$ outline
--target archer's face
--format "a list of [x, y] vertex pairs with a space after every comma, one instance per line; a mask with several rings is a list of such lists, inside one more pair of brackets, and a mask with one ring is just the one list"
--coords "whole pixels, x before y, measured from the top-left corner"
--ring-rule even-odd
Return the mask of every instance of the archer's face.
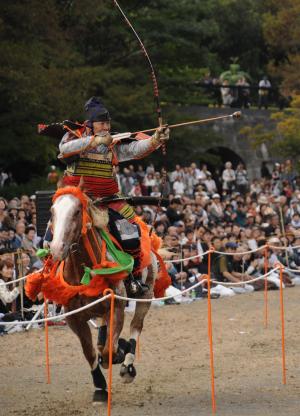
[[108, 133], [109, 132], [111, 127], [110, 122], [106, 122], [107, 121], [103, 122], [94, 122], [93, 125], [94, 134], [101, 133], [101, 132], [106, 133]]

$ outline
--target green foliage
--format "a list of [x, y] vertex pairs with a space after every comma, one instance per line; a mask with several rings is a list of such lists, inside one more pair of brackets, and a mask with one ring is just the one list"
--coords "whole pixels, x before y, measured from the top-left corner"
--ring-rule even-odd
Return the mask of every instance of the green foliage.
[[254, 126], [246, 126], [240, 129], [239, 133], [243, 136], [247, 137], [251, 142], [253, 148], [258, 148], [261, 144], [266, 143], [271, 147], [274, 143], [275, 137], [276, 137], [273, 130], [267, 129], [264, 125], [259, 123]]
[[273, 150], [274, 154], [294, 160], [296, 163], [300, 156], [300, 95], [296, 95], [291, 103], [291, 107], [284, 111], [273, 113], [270, 118], [275, 121], [274, 129], [266, 129], [262, 124], [258, 124], [255, 126], [245, 126], [238, 132], [252, 142], [254, 148], [261, 145], [263, 143], [268, 143], [268, 147]]
[[273, 118], [277, 120], [276, 132], [280, 139], [274, 144], [274, 148], [278, 153], [297, 161], [300, 155], [300, 95], [296, 95], [293, 100], [291, 104], [291, 108], [284, 112], [276, 113], [274, 114]]
[[[113, 131], [133, 131], [157, 125], [149, 66], [134, 35], [111, 0], [96, 1], [88, 0], [50, 0], [43, 2], [36, 0], [15, 0], [0, 3], [0, 122], [1, 128], [0, 167], [12, 172], [18, 182], [26, 182], [35, 175], [45, 176], [48, 166], [55, 161], [58, 143], [54, 140], [36, 136], [36, 125], [41, 122], [47, 123], [69, 119], [84, 121], [83, 104], [91, 95], [100, 95], [113, 116]], [[266, 49], [263, 34], [263, 17], [265, 34], [271, 26], [267, 12], [275, 14], [281, 9], [275, 0], [161, 0], [125, 0], [121, 5], [144, 43], [151, 58], [159, 81], [161, 101], [164, 114], [167, 108], [175, 108], [177, 117], [184, 105], [208, 105], [209, 99], [199, 87], [199, 83], [208, 70], [215, 77], [228, 68], [232, 58], [237, 57], [242, 70], [249, 72], [254, 79], [258, 79], [265, 70], [268, 61], [274, 54], [274, 48]], [[178, 146], [178, 155], [201, 158], [200, 154], [194, 155], [184, 148], [186, 142], [176, 138], [173, 147]], [[204, 134], [194, 140], [206, 141]], [[293, 30], [290, 37], [294, 39], [297, 31]], [[266, 8], [271, 1], [272, 8]], [[288, 50], [294, 53], [294, 46]], [[297, 62], [295, 53], [292, 58]], [[178, 135], [185, 135], [183, 130]]]
[[267, 10], [263, 16], [263, 30], [270, 56], [268, 67], [273, 76], [282, 82], [281, 89], [284, 95], [292, 95], [296, 93], [300, 94], [300, 83], [299, 79], [300, 63], [299, 38], [300, 34], [300, 0], [286, 0], [283, 2], [280, 0], [267, 0]]

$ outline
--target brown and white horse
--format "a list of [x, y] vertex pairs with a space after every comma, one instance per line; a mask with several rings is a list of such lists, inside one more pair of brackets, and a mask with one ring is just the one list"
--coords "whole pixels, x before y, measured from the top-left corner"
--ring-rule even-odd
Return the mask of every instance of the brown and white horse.
[[[52, 220], [53, 239], [50, 245], [50, 251], [54, 261], [64, 261], [63, 278], [69, 285], [80, 285], [80, 281], [84, 273], [84, 266], [92, 267], [92, 261], [83, 238], [88, 239], [95, 255], [98, 260], [101, 255], [100, 251], [103, 243], [97, 232], [97, 243], [93, 238], [96, 231], [93, 225], [86, 222], [90, 219], [86, 203], [87, 199], [79, 187], [69, 187], [70, 192], [64, 193], [56, 197], [51, 208]], [[107, 388], [106, 381], [99, 364], [104, 368], [108, 368], [109, 347], [108, 343], [110, 306], [110, 300], [108, 299], [103, 302], [67, 318], [67, 323], [80, 340], [84, 355], [90, 365], [95, 389], [93, 402], [107, 402]], [[113, 363], [122, 363], [120, 374], [124, 382], [133, 382], [136, 372], [133, 365], [135, 357], [136, 341], [142, 330], [144, 319], [150, 307], [150, 302], [137, 303], [134, 315], [130, 325], [130, 335], [129, 342], [119, 338], [123, 328], [125, 303], [126, 302], [116, 299], [115, 304], [113, 336]], [[144, 282], [151, 288], [141, 297], [146, 298], [153, 298], [153, 287], [157, 272], [157, 265], [155, 256], [151, 254], [151, 265], [143, 273]], [[74, 310], [88, 304], [98, 298], [78, 294], [70, 299], [65, 307], [66, 311]], [[88, 321], [96, 317], [102, 318], [97, 341], [98, 355], [93, 345], [91, 331]], [[119, 280], [117, 284], [112, 288], [116, 294], [127, 296], [123, 280]], [[103, 224], [104, 228], [108, 224]]]

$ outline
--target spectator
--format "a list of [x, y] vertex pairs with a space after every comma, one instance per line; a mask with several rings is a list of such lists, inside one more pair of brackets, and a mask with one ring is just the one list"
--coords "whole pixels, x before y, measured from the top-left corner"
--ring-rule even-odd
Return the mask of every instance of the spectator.
[[184, 173], [180, 165], [178, 163], [175, 167], [175, 169], [172, 173], [171, 171], [170, 178], [170, 182], [173, 184], [178, 177], [181, 177], [183, 180]]
[[248, 108], [250, 107], [250, 103], [249, 99], [250, 95], [249, 83], [247, 82], [245, 77], [240, 77], [242, 78], [239, 78], [236, 84], [236, 85], [238, 88], [238, 96], [237, 105], [242, 108]]
[[11, 307], [12, 307], [12, 303], [19, 295], [19, 289], [16, 287], [12, 289], [9, 288], [10, 285], [4, 284], [13, 279], [14, 267], [13, 263], [8, 260], [0, 260], [0, 314], [6, 314], [12, 312]]
[[225, 107], [230, 107], [232, 104], [234, 100], [234, 99], [231, 88], [229, 86], [229, 82], [228, 80], [224, 80], [221, 89], [221, 93], [223, 105]]
[[208, 195], [213, 195], [214, 193], [218, 193], [217, 190], [216, 182], [215, 181], [212, 177], [212, 174], [209, 172], [207, 172], [206, 175], [207, 176], [203, 183], [204, 183], [205, 186], [207, 191]]
[[147, 195], [150, 195], [154, 186], [156, 185], [156, 181], [154, 177], [154, 174], [150, 173], [149, 173], [145, 176], [143, 184], [145, 187], [147, 191]]
[[228, 162], [225, 163], [225, 169], [224, 169], [222, 174], [223, 186], [223, 191], [228, 194], [231, 194], [235, 187], [235, 182], [236, 178], [234, 170], [232, 168], [232, 163], [228, 161]]
[[8, 207], [7, 203], [4, 198], [0, 198], [0, 227], [6, 227], [4, 228], [12, 227], [13, 225], [13, 221], [9, 216], [7, 209]]
[[[225, 252], [233, 254], [233, 256], [223, 255], [219, 256], [217, 263], [215, 266], [215, 275], [217, 276], [217, 280], [225, 282], [240, 283], [242, 286], [244, 281], [249, 280], [249, 276], [245, 275], [245, 274], [241, 268], [241, 260], [240, 262], [242, 256], [236, 251], [238, 247], [237, 243], [231, 242], [227, 242], [225, 245]], [[247, 288], [247, 291], [253, 291], [253, 288]]]
[[223, 208], [222, 204], [221, 203], [221, 199], [220, 195], [216, 193], [212, 197], [213, 202], [211, 207], [210, 214], [210, 218], [213, 222], [217, 223], [221, 222], [224, 217]]
[[51, 165], [53, 166], [50, 166], [50, 170], [47, 176], [47, 180], [49, 184], [56, 185], [58, 182], [59, 178], [59, 174], [57, 169], [55, 165]]
[[264, 76], [262, 80], [260, 81], [258, 87], [259, 85], [258, 96], [259, 94], [258, 101], [258, 106], [260, 110], [264, 105], [265, 109], [268, 109], [269, 101], [269, 95], [271, 87], [271, 84], [267, 76]]
[[36, 255], [37, 248], [35, 240], [36, 238], [36, 230], [34, 226], [27, 226], [25, 230], [25, 234], [24, 238], [22, 242], [22, 247], [29, 255], [31, 259], [31, 264], [35, 263], [38, 259]]
[[236, 187], [237, 191], [243, 195], [245, 195], [246, 192], [248, 188], [248, 181], [247, 172], [243, 164], [241, 163], [239, 163], [235, 172], [236, 182]]
[[128, 195], [131, 190], [133, 185], [134, 185], [134, 180], [130, 175], [130, 171], [126, 168], [124, 168], [123, 172], [123, 176], [121, 179], [121, 189], [123, 194]]
[[176, 199], [174, 198], [170, 203], [168, 208], [167, 209], [166, 214], [168, 218], [170, 224], [172, 225], [177, 222], [184, 219], [184, 214], [179, 210], [181, 203], [180, 199]]
[[262, 162], [261, 171], [261, 177], [268, 180], [271, 179], [271, 175], [266, 161], [264, 161]]
[[184, 194], [185, 189], [185, 185], [181, 176], [178, 176], [174, 182], [173, 185], [173, 190], [176, 195], [181, 196]]
[[18, 246], [19, 249], [22, 245], [25, 235], [25, 229], [26, 227], [24, 222], [22, 221], [18, 221], [16, 224], [16, 228], [15, 237], [16, 243]]

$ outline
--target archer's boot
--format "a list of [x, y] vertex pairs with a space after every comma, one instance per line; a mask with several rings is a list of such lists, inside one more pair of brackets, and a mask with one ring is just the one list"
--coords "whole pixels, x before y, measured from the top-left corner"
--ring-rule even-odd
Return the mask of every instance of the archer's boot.
[[135, 276], [134, 277], [131, 273], [125, 281], [125, 286], [129, 297], [138, 298], [139, 296], [143, 296], [149, 289], [148, 285], [142, 282], [141, 275]]

